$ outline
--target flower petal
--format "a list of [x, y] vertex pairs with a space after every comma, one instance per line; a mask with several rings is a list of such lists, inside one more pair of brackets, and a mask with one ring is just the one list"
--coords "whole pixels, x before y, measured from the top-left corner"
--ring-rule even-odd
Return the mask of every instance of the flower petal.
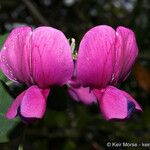
[[35, 83], [39, 85], [40, 87], [45, 88], [49, 87], [51, 85], [62, 85], [66, 83], [71, 77], [73, 74], [73, 61], [71, 52], [71, 48], [64, 34], [60, 31], [56, 29], [49, 27], [39, 27], [33, 31], [32, 39], [31, 43], [32, 47], [32, 62], [31, 60], [32, 68], [32, 75]]
[[128, 29], [124, 27], [118, 27], [116, 33], [117, 37], [116, 48], [116, 62], [114, 70], [114, 80], [113, 82], [115, 83], [124, 81], [129, 74], [133, 65], [138, 54], [138, 49], [136, 41], [135, 36], [132, 30]]
[[115, 42], [116, 34], [114, 29], [110, 27], [105, 25], [101, 25], [93, 28], [86, 33], [81, 41], [79, 48], [77, 63], [77, 78], [81, 83], [82, 85], [97, 88], [102, 88], [106, 86], [111, 80], [113, 72], [114, 67], [115, 51]]
[[[129, 118], [135, 110], [139, 110], [137, 103], [131, 99], [130, 98], [129, 96], [125, 94], [126, 92], [120, 90], [112, 86], [109, 86], [104, 90], [102, 96], [100, 93], [100, 97], [98, 97], [98, 91], [94, 92], [98, 99], [99, 105], [100, 108], [103, 115], [106, 119], [107, 120], [123, 120]], [[99, 92], [101, 93], [101, 91]]]
[[[23, 117], [30, 118], [42, 118], [45, 112], [46, 108], [46, 98], [44, 94], [43, 96], [43, 92], [45, 93], [45, 91], [42, 92], [41, 88], [40, 90], [37, 86], [32, 86], [28, 89], [27, 89], [25, 94], [22, 100], [20, 108], [20, 113]], [[47, 96], [47, 91], [46, 94]]]
[[138, 103], [134, 100], [132, 96], [130, 96], [127, 92], [123, 91], [122, 92], [127, 99], [135, 104], [136, 111], [137, 110], [142, 112], [142, 109]]
[[91, 105], [89, 104], [97, 103], [97, 100], [95, 96], [92, 92], [88, 86], [87, 88], [81, 87], [79, 88], [69, 87], [68, 91], [71, 97], [75, 100], [79, 102], [80, 101], [84, 103], [84, 104]]
[[0, 53], [0, 64], [1, 68], [7, 77], [11, 80], [22, 82], [28, 84], [29, 84], [30, 80], [29, 63], [29, 59], [30, 49], [29, 45], [30, 35], [32, 33], [30, 27], [17, 27], [19, 28], [15, 28], [10, 34], [4, 44]]
[[11, 119], [15, 118], [18, 112], [18, 109], [20, 105], [22, 100], [25, 93], [25, 91], [23, 92], [18, 96], [17, 97], [12, 104], [8, 110], [6, 114], [6, 118]]

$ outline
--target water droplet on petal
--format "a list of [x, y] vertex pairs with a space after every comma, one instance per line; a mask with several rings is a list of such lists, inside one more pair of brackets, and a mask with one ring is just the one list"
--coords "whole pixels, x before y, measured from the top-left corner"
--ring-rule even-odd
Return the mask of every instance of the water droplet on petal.
[[4, 51], [6, 48], [6, 46], [4, 46], [3, 49]]

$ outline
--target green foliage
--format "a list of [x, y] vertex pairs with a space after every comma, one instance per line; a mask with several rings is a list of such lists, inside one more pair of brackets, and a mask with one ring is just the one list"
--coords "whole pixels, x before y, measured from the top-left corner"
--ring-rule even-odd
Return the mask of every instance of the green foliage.
[[[5, 35], [0, 36], [0, 51], [5, 41], [8, 36], [8, 34], [3, 34]], [[5, 76], [1, 70], [0, 71], [0, 80], [4, 81], [4, 82], [8, 81], [7, 77]]]
[[1, 35], [0, 38], [0, 49], [1, 49], [5, 41], [9, 34], [7, 33], [8, 34]]
[[5, 142], [7, 142], [9, 140], [8, 137], [9, 133], [16, 125], [19, 121], [18, 119], [10, 120], [9, 120], [5, 118], [5, 114], [7, 110], [12, 102], [12, 97], [10, 96], [5, 88], [6, 84], [4, 87], [4, 82], [3, 84], [0, 80], [0, 143]]
[[1, 69], [0, 72], [0, 80], [4, 81], [5, 82], [9, 81], [8, 80], [8, 79], [3, 73]]

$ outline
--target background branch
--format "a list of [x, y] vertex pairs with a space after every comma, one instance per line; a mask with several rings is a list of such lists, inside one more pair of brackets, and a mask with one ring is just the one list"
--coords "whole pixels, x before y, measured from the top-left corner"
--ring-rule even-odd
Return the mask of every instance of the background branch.
[[29, 0], [22, 0], [22, 1], [32, 13], [33, 16], [38, 19], [38, 21], [44, 25], [49, 25], [48, 21], [44, 18], [40, 12], [35, 5], [36, 4], [34, 4]]

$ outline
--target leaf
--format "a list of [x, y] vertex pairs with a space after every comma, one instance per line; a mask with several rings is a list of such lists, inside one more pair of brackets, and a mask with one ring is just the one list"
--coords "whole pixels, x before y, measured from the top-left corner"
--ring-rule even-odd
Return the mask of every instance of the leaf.
[[[8, 36], [8, 34], [3, 34], [5, 35], [0, 36], [0, 51], [5, 41]], [[0, 80], [4, 81], [4, 82], [8, 81], [7, 77], [5, 76], [1, 70], [0, 71]]]
[[2, 84], [5, 84], [0, 81], [0, 143], [6, 142], [10, 141], [9, 140], [8, 136], [11, 130], [18, 124], [19, 120], [20, 119], [9, 120], [5, 118], [5, 114], [7, 110], [11, 104], [13, 99], [12, 98], [8, 93], [7, 90], [6, 90], [4, 85]]
[[0, 80], [4, 81], [5, 82], [9, 81], [8, 80], [8, 79], [3, 73], [1, 69], [0, 72]]
[[4, 143], [9, 141], [9, 140], [8, 136], [11, 130], [18, 124], [19, 120], [18, 119], [10, 120], [6, 119], [3, 115], [0, 114], [0, 143]]
[[8, 34], [1, 35], [0, 38], [0, 49], [1, 49], [5, 41], [9, 34], [7, 33]]

